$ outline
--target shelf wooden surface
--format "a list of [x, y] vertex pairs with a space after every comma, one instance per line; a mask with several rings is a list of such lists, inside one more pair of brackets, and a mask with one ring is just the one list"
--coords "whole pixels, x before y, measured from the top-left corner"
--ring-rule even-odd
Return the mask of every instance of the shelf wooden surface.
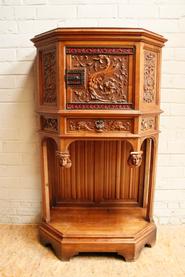
[[63, 234], [63, 237], [78, 236], [82, 236], [83, 237], [88, 236], [119, 237], [130, 237], [135, 236], [138, 232], [147, 227], [148, 223], [144, 218], [145, 210], [146, 209], [138, 208], [78, 208], [53, 208], [51, 211], [51, 220], [50, 225]]

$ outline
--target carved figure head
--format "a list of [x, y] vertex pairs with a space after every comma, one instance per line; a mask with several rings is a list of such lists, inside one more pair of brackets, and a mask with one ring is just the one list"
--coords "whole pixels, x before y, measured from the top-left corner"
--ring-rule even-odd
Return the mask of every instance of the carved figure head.
[[56, 155], [59, 160], [59, 164], [61, 167], [70, 168], [72, 164], [70, 158], [69, 159], [69, 154], [64, 152], [60, 152], [58, 151], [57, 150]]
[[142, 154], [143, 152], [141, 151], [137, 151], [139, 152], [131, 152], [129, 157], [128, 160], [128, 164], [133, 167], [139, 167], [141, 165], [142, 161]]

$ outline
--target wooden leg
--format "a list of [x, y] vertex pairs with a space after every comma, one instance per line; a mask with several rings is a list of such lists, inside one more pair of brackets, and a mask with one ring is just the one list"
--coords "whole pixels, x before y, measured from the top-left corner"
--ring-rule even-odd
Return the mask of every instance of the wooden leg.
[[42, 192], [43, 208], [43, 212], [42, 216], [44, 221], [47, 222], [51, 221], [50, 220], [50, 206], [49, 201], [50, 203], [49, 196], [49, 185], [48, 168], [48, 163], [47, 146], [47, 142], [45, 139], [42, 144], [41, 153], [42, 151], [41, 155], [42, 169], [43, 167], [42, 174]]
[[48, 236], [44, 231], [43, 233], [40, 229], [39, 239], [42, 245], [47, 246], [51, 246], [51, 247], [58, 258], [63, 261], [69, 261], [71, 257], [72, 257], [79, 254], [75, 251], [69, 247], [62, 245], [62, 241], [55, 238]]
[[156, 242], [155, 240], [152, 241], [147, 243], [146, 246], [150, 248], [154, 246]]
[[130, 262], [137, 260], [142, 250], [145, 246], [151, 247], [155, 245], [156, 239], [156, 227], [154, 224], [152, 232], [147, 235], [143, 240], [143, 241], [136, 242], [129, 244], [122, 245], [122, 248], [118, 251], [116, 252], [120, 255], [124, 257], [125, 261]]
[[125, 255], [124, 258], [126, 262], [135, 262], [138, 258], [140, 253], [136, 254], [138, 255]]
[[148, 202], [146, 212], [146, 220], [150, 222], [153, 222], [153, 206], [154, 190], [155, 182], [156, 168], [156, 164], [157, 146], [157, 139], [152, 143], [151, 156], [152, 157], [151, 159], [150, 176], [149, 185], [148, 198]]
[[74, 250], [67, 248], [63, 246], [62, 245], [61, 258], [59, 258], [63, 261], [69, 261], [70, 259], [71, 258], [79, 254], [77, 253], [79, 252], [75, 252]]
[[136, 261], [139, 256], [141, 251], [143, 247], [138, 249], [135, 249], [135, 247], [132, 247], [130, 251], [130, 248], [128, 252], [128, 250], [126, 251], [119, 251], [118, 254], [123, 257], [126, 262], [132, 262]]
[[44, 233], [40, 234], [39, 238], [42, 245], [46, 246], [50, 246], [56, 255], [59, 259], [62, 259], [61, 244], [60, 242], [55, 241], [48, 237], [44, 234], [42, 234]]
[[156, 236], [154, 237], [150, 240], [147, 242], [145, 246], [150, 247], [150, 248], [154, 246], [156, 242]]

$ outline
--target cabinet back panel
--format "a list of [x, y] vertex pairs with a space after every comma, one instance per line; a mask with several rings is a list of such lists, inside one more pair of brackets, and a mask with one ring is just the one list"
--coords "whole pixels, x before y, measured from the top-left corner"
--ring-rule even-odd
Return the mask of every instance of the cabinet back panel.
[[65, 204], [63, 203], [84, 204], [90, 205], [97, 204], [103, 205], [110, 204], [127, 203], [136, 205], [142, 202], [140, 195], [142, 195], [144, 174], [143, 175], [144, 165], [144, 160], [140, 168], [130, 168], [127, 162], [131, 148], [130, 143], [123, 141], [78, 141], [72, 143], [69, 150], [71, 154], [72, 166], [71, 168], [62, 168], [58, 167], [59, 181], [55, 185], [55, 196], [56, 205]]

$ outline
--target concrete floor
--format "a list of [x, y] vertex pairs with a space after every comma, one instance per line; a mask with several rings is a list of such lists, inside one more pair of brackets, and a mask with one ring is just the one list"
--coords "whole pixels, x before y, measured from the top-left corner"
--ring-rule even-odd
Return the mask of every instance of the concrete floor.
[[23, 225], [0, 225], [0, 277], [85, 277], [89, 277], [93, 276], [102, 277], [115, 277], [119, 276], [138, 277], [156, 277], [185, 277], [185, 225], [177, 226], [158, 226], [158, 239], [156, 245], [152, 248], [144, 248], [138, 260], [130, 263], [126, 262], [120, 257], [109, 254], [105, 255], [101, 254], [84, 254], [73, 258], [68, 262], [62, 262], [56, 258], [52, 251], [48, 248], [44, 247], [38, 242], [38, 237], [37, 226]]

